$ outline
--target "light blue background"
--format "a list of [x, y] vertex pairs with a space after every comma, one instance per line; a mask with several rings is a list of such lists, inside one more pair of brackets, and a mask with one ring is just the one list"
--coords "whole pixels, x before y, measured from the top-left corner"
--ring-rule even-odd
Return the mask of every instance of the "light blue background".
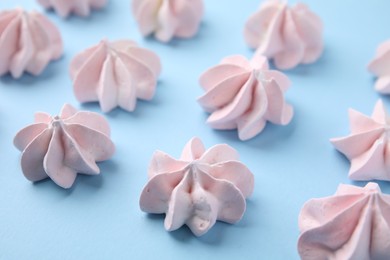
[[[257, 9], [260, 1], [205, 0], [206, 11], [199, 34], [191, 40], [176, 40], [167, 45], [140, 36], [130, 12], [130, 1], [110, 0], [106, 9], [96, 12], [88, 19], [74, 17], [64, 20], [49, 11], [48, 16], [61, 30], [65, 46], [64, 58], [51, 64], [40, 77], [25, 76], [17, 81], [7, 76], [0, 78], [0, 160], [2, 167], [0, 175], [0, 259], [298, 259], [296, 245], [299, 234], [297, 220], [301, 205], [310, 198], [328, 196], [334, 193], [339, 183], [351, 183], [363, 186], [366, 182], [351, 182], [347, 176], [350, 163], [330, 146], [328, 138], [346, 135], [349, 131], [347, 109], [351, 107], [369, 115], [377, 99], [382, 97], [390, 110], [390, 98], [379, 96], [373, 89], [374, 80], [365, 67], [373, 56], [377, 45], [390, 37], [389, 1], [383, 0], [305, 1], [324, 20], [326, 49], [321, 59], [313, 65], [299, 67], [286, 73], [294, 84], [287, 94], [287, 100], [295, 107], [295, 117], [287, 127], [268, 125], [263, 133], [250, 141], [242, 142], [238, 140], [236, 131], [214, 131], [205, 124], [206, 115], [194, 100], [203, 93], [198, 84], [198, 77], [207, 68], [216, 64], [226, 55], [241, 54], [250, 57], [253, 53], [243, 41], [242, 30], [247, 17]], [[57, 114], [65, 101], [79, 108], [100, 112], [97, 104], [80, 105], [74, 98], [68, 72], [69, 62], [76, 53], [96, 43], [104, 37], [111, 39], [130, 38], [155, 51], [162, 58], [163, 70], [155, 98], [150, 102], [138, 102], [135, 113], [128, 113], [118, 109], [106, 115], [112, 129], [112, 138], [118, 149], [111, 160], [100, 164], [102, 175], [95, 177], [79, 176], [73, 188], [69, 190], [60, 189], [50, 180], [32, 184], [23, 177], [19, 164], [20, 154], [12, 143], [15, 132], [32, 122], [35, 110]], [[217, 223], [209, 233], [200, 238], [194, 237], [186, 227], [171, 233], [164, 231], [163, 216], [149, 216], [139, 210], [138, 201], [140, 193], [147, 180], [146, 170], [153, 151], [159, 149], [178, 157], [185, 143], [193, 136], [201, 137], [207, 147], [220, 143], [227, 143], [239, 151], [242, 160], [254, 173], [256, 180], [254, 195], [247, 201], [247, 210], [243, 219], [236, 225]], [[22, 6], [28, 9], [43, 10], [31, 0], [1, 0], [0, 9]], [[390, 185], [383, 182], [379, 184], [385, 192], [390, 193]]]

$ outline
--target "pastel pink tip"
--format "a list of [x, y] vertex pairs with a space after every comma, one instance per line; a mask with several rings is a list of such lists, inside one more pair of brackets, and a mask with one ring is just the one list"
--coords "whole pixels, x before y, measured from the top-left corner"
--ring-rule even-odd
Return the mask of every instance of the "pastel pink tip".
[[246, 209], [246, 198], [253, 192], [254, 184], [254, 176], [246, 166], [239, 161], [238, 153], [231, 147], [225, 144], [216, 145], [206, 150], [199, 138], [193, 138], [186, 145], [179, 159], [175, 159], [160, 150], [155, 152], [149, 167], [149, 180], [142, 192], [140, 199], [140, 207], [144, 212], [156, 214], [165, 214], [165, 230], [172, 231], [177, 229], [186, 224], [197, 237], [206, 233], [215, 224], [217, 220], [229, 223], [235, 223], [241, 219]]

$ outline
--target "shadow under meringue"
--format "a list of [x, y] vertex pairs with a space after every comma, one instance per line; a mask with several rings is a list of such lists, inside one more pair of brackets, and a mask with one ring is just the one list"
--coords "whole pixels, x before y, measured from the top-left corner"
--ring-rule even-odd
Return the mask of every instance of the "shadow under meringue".
[[143, 42], [144, 41], [149, 44], [159, 44], [165, 46], [169, 48], [177, 48], [194, 46], [198, 46], [201, 39], [206, 38], [211, 35], [207, 29], [207, 24], [203, 21], [199, 24], [199, 28], [197, 32], [194, 36], [187, 38], [173, 37], [170, 41], [166, 42], [159, 41], [155, 36], [154, 34], [151, 34], [143, 38]]
[[250, 146], [267, 149], [267, 148], [275, 145], [284, 141], [292, 136], [296, 128], [296, 120], [293, 118], [289, 124], [284, 126], [272, 124], [273, 123], [268, 122], [263, 131], [256, 136], [251, 139], [244, 141], [242, 141], [239, 139], [237, 130], [214, 130], [214, 132], [223, 138], [231, 142], [243, 142]]
[[270, 60], [269, 64], [271, 69], [280, 71], [288, 75], [290, 74], [302, 76], [311, 76], [314, 74], [319, 74], [323, 75], [323, 72], [329, 70], [324, 70], [324, 67], [331, 65], [329, 62], [331, 59], [333, 64], [334, 62], [332, 58], [333, 57], [329, 57], [330, 51], [329, 53], [329, 48], [325, 48], [324, 51], [317, 61], [307, 64], [299, 64], [295, 67], [290, 69], [278, 69], [275, 65], [273, 60]]
[[11, 86], [12, 87], [20, 87], [20, 86], [24, 87], [28, 86], [35, 87], [40, 86], [42, 81], [49, 80], [56, 76], [61, 74], [63, 72], [61, 72], [63, 65], [64, 59], [62, 56], [59, 60], [51, 61], [41, 74], [37, 76], [35, 76], [27, 72], [24, 72], [22, 76], [20, 78], [16, 79], [12, 77], [10, 73], [5, 74], [4, 76], [0, 77], [0, 86], [3, 85], [7, 87]]

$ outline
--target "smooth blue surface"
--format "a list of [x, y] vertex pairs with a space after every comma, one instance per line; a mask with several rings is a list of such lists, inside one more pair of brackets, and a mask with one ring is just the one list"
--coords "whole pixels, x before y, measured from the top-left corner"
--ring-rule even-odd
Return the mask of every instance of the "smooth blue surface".
[[[351, 183], [363, 186], [366, 182], [351, 182], [347, 176], [349, 162], [332, 148], [328, 138], [346, 135], [349, 131], [347, 109], [351, 107], [369, 115], [377, 99], [381, 97], [373, 89], [373, 79], [366, 69], [367, 64], [373, 56], [377, 45], [390, 37], [388, 27], [390, 2], [385, 0], [305, 1], [324, 21], [326, 51], [317, 63], [285, 72], [294, 84], [287, 94], [287, 99], [295, 107], [295, 118], [287, 127], [268, 125], [263, 133], [252, 140], [244, 142], [238, 140], [236, 131], [214, 131], [205, 124], [206, 115], [194, 100], [203, 93], [198, 84], [198, 77], [207, 68], [216, 64], [225, 56], [233, 54], [253, 55], [243, 41], [242, 30], [247, 17], [257, 9], [260, 1], [205, 0], [206, 12], [199, 34], [191, 40], [176, 40], [167, 45], [140, 36], [130, 12], [130, 5], [128, 0], [110, 0], [106, 9], [96, 12], [88, 19], [73, 17], [63, 20], [51, 12], [46, 13], [61, 30], [65, 45], [65, 52], [62, 59], [51, 64], [40, 77], [26, 75], [17, 81], [7, 76], [0, 78], [0, 160], [2, 167], [0, 175], [0, 259], [299, 259], [296, 248], [298, 234], [297, 220], [301, 205], [310, 198], [327, 196], [334, 193], [339, 183]], [[81, 109], [100, 112], [97, 104], [80, 105], [74, 98], [68, 72], [69, 62], [76, 53], [96, 43], [105, 36], [109, 39], [130, 38], [155, 51], [162, 58], [163, 70], [155, 98], [150, 102], [138, 102], [135, 113], [128, 113], [118, 109], [106, 115], [112, 129], [112, 138], [118, 149], [112, 160], [100, 164], [102, 174], [96, 177], [80, 176], [71, 190], [60, 189], [50, 180], [32, 184], [24, 178], [19, 165], [20, 154], [11, 142], [17, 130], [32, 122], [35, 110], [57, 114], [66, 101]], [[147, 215], [139, 210], [138, 201], [140, 193], [147, 180], [146, 171], [153, 151], [159, 149], [178, 157], [184, 144], [193, 136], [201, 137], [207, 147], [220, 143], [227, 143], [238, 150], [242, 160], [254, 173], [256, 180], [254, 195], [247, 201], [247, 211], [243, 219], [236, 225], [217, 223], [209, 233], [200, 238], [194, 237], [186, 227], [171, 233], [164, 231], [163, 216]], [[22, 6], [28, 9], [43, 10], [31, 0], [1, 0], [0, 9]], [[390, 193], [390, 185], [381, 181], [380, 186], [384, 192]], [[386, 106], [390, 109], [390, 99], [383, 96]]]

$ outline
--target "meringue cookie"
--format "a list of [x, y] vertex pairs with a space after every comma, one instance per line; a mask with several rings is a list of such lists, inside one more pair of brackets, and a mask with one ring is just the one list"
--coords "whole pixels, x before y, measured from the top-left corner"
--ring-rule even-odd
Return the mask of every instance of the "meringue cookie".
[[67, 1], [61, 0], [37, 0], [37, 2], [41, 4], [44, 8], [48, 9], [52, 9], [63, 18], [67, 17], [73, 13], [79, 16], [83, 16], [85, 17], [90, 15], [92, 9], [99, 9], [103, 8], [106, 4], [107, 0], [65, 0]]
[[273, 60], [276, 67], [280, 69], [290, 69], [301, 63], [306, 64], [315, 62], [321, 55], [323, 51], [323, 26], [319, 17], [311, 11], [305, 4], [299, 3], [291, 7], [287, 6], [287, 1], [271, 0], [263, 3], [258, 11], [249, 18], [245, 26], [244, 33], [245, 40], [250, 47], [256, 49], [258, 53], [264, 55]]
[[198, 99], [199, 104], [207, 111], [211, 113], [206, 122], [213, 128], [218, 129], [238, 129], [238, 135], [241, 140], [246, 140], [252, 138], [261, 132], [264, 128], [267, 121], [277, 124], [286, 125], [291, 121], [293, 114], [293, 108], [285, 102], [284, 93], [288, 88], [290, 84], [289, 80], [283, 73], [273, 70], [269, 70], [268, 62], [266, 57], [259, 55], [255, 55], [251, 61], [240, 55], [235, 55], [223, 59], [220, 64], [207, 70], [200, 78], [200, 84], [206, 92], [205, 94]]
[[45, 113], [36, 113], [34, 123], [24, 128], [17, 133], [14, 139], [14, 145], [22, 152], [21, 161], [22, 171], [27, 179], [34, 182], [42, 180], [48, 177], [52, 179], [56, 184], [64, 188], [70, 188], [73, 184], [78, 173], [82, 173], [90, 175], [96, 175], [100, 173], [100, 169], [95, 162], [103, 161], [109, 159], [113, 154], [115, 149], [114, 145], [110, 139], [110, 129], [107, 121], [100, 114], [83, 111], [78, 111], [70, 105], [66, 104], [63, 107], [59, 116], [51, 116]]
[[138, 24], [139, 29], [144, 36], [152, 34], [159, 40], [163, 42], [169, 42], [173, 37], [186, 38], [191, 38], [197, 33], [203, 14], [203, 0], [133, 0], [132, 5], [133, 14]]
[[368, 259], [373, 260], [386, 259], [390, 259], [390, 195], [382, 194], [379, 186], [375, 183], [368, 183], [364, 188], [348, 185], [341, 184], [334, 196], [318, 199], [309, 200], [302, 208], [299, 218], [299, 226], [301, 233], [298, 243], [298, 250], [302, 260], [327, 259], [331, 260], [360, 259]]
[[177, 229], [186, 224], [197, 237], [206, 233], [218, 220], [230, 223], [235, 223], [241, 219], [246, 209], [246, 198], [252, 193], [254, 186], [254, 176], [246, 166], [238, 161], [239, 155], [233, 148], [225, 144], [216, 145], [206, 151], [200, 139], [194, 137], [185, 147], [179, 160], [174, 159], [164, 152], [156, 151], [153, 157], [148, 171], [149, 181], [142, 192], [140, 200], [140, 207], [143, 212], [158, 214], [166, 213], [165, 222], [165, 230], [172, 231]]
[[13, 78], [20, 78], [25, 70], [33, 75], [37, 75], [41, 74], [50, 61], [58, 59], [61, 57], [63, 50], [62, 39], [59, 31], [54, 24], [44, 16], [36, 12], [27, 12], [20, 8], [4, 11], [0, 12], [0, 77], [10, 72]]
[[368, 66], [368, 70], [376, 76], [379, 77], [378, 78], [375, 84], [375, 89], [379, 92], [385, 94], [390, 94], [390, 39], [380, 45], [377, 50], [376, 55], [373, 59]]
[[338, 138], [334, 138], [330, 140], [336, 149], [345, 155], [351, 162], [351, 167], [349, 173], [349, 177], [354, 180], [370, 180], [374, 179], [379, 180], [390, 180], [390, 154], [389, 150], [390, 146], [389, 137], [390, 121], [381, 99], [376, 104], [371, 118], [357, 111], [350, 109], [349, 113], [351, 129], [351, 133], [349, 136]]
[[137, 98], [148, 100], [152, 99], [154, 95], [158, 77], [161, 71], [161, 65], [159, 57], [153, 52], [143, 48], [138, 47], [135, 42], [128, 40], [122, 40], [111, 42], [103, 39], [99, 44], [87, 49], [74, 57], [70, 66], [70, 74], [73, 81], [74, 92], [77, 99], [81, 102], [99, 101], [102, 112], [108, 112], [118, 106], [128, 111], [135, 110]]

